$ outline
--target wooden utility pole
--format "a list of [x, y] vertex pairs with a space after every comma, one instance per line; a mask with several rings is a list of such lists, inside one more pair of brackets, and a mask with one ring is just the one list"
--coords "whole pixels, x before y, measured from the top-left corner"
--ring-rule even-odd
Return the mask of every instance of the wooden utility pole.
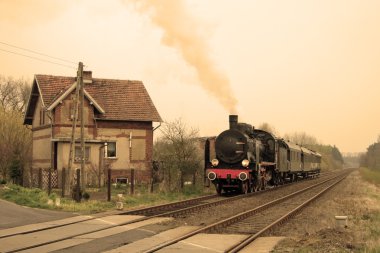
[[68, 165], [67, 174], [65, 185], [65, 191], [64, 195], [69, 195], [71, 194], [71, 190], [73, 183], [73, 179], [72, 166], [75, 155], [75, 135], [76, 125], [78, 118], [78, 111], [79, 89], [80, 91], [79, 83], [84, 80], [83, 79], [83, 63], [79, 62], [77, 74], [77, 83], [76, 88], [75, 95], [72, 100], [72, 112], [71, 112], [73, 122], [72, 123], [72, 129], [70, 145], [69, 160]]
[[83, 63], [79, 63], [81, 64], [81, 69], [80, 80], [78, 84], [80, 88], [79, 95], [80, 93], [80, 119], [81, 129], [80, 133], [81, 147], [81, 184], [83, 192], [85, 189], [85, 159], [86, 161], [85, 152], [84, 132], [84, 91], [83, 72]]

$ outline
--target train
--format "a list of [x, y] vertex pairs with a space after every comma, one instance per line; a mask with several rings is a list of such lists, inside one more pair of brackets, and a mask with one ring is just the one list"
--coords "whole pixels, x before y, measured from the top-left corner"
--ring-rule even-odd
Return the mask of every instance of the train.
[[205, 179], [212, 183], [215, 187], [217, 194], [222, 194], [222, 192], [235, 192], [246, 194], [255, 191], [263, 190], [269, 187], [273, 187], [286, 182], [292, 182], [304, 178], [316, 177], [320, 174], [322, 156], [318, 152], [281, 138], [277, 138], [274, 134], [264, 130], [256, 129], [250, 124], [238, 122], [238, 115], [229, 115], [229, 129], [222, 132], [215, 138], [207, 138], [205, 144]]

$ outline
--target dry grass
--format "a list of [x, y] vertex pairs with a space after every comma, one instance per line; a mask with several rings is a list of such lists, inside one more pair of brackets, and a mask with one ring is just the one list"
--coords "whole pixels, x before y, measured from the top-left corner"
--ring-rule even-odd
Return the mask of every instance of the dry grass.
[[374, 170], [362, 167], [361, 169], [360, 167], [360, 174], [363, 179], [370, 183], [375, 185], [380, 186], [380, 170]]
[[59, 195], [59, 192], [52, 193], [49, 197], [45, 191], [35, 188], [26, 188], [16, 185], [9, 184], [0, 187], [0, 198], [16, 203], [20, 205], [38, 208], [61, 210], [68, 212], [74, 212], [84, 214], [96, 213], [116, 209], [116, 194], [120, 193], [124, 193], [124, 209], [128, 209], [161, 204], [176, 201], [192, 198], [202, 195], [209, 194], [206, 190], [190, 186], [186, 187], [182, 192], [158, 193], [150, 193], [147, 189], [136, 189], [136, 193], [134, 195], [126, 194], [126, 189], [122, 188], [113, 188], [112, 191], [111, 202], [106, 202], [106, 195], [103, 191], [99, 193], [103, 196], [99, 198], [93, 198], [96, 194], [95, 190], [87, 189], [90, 193], [90, 199], [87, 201], [82, 200], [79, 204], [70, 198], [61, 198], [59, 207], [53, 204]]
[[[279, 245], [274, 252], [372, 252], [380, 252], [380, 188], [374, 184], [369, 183], [361, 177], [361, 171], [355, 171], [345, 180], [338, 186], [334, 188], [332, 192], [325, 195], [312, 206], [308, 207], [299, 215], [295, 217], [296, 223], [280, 228], [277, 235], [290, 237]], [[348, 215], [348, 227], [344, 228], [340, 228], [336, 226], [335, 215]]]

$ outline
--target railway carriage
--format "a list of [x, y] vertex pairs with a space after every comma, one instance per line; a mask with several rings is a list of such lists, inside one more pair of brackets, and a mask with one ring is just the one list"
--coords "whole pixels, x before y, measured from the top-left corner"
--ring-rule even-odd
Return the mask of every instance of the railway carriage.
[[[214, 145], [210, 145], [210, 140], [206, 140], [205, 151], [205, 175], [209, 181], [215, 185], [217, 193], [236, 191], [243, 193], [264, 189], [269, 185], [275, 186], [286, 181], [293, 181], [300, 177], [304, 178], [319, 173], [320, 169], [321, 155], [316, 152], [285, 140], [276, 138], [273, 134], [263, 130], [255, 129], [251, 125], [244, 123], [238, 123], [238, 115], [230, 115], [230, 128], [224, 131], [216, 137]], [[210, 147], [215, 147], [212, 151]]]
[[321, 168], [321, 163], [322, 155], [315, 151], [312, 151], [311, 161], [310, 163], [311, 171], [317, 174], [318, 173], [320, 172]]
[[281, 158], [279, 160], [278, 166], [278, 170], [280, 174], [280, 178], [282, 178], [283, 180], [292, 181], [296, 180], [297, 176], [297, 175], [301, 170], [302, 172], [302, 167], [303, 165], [301, 159], [302, 154], [302, 150], [301, 147], [295, 144], [288, 141], [282, 140], [284, 139], [280, 139], [278, 140], [279, 146], [279, 153]]

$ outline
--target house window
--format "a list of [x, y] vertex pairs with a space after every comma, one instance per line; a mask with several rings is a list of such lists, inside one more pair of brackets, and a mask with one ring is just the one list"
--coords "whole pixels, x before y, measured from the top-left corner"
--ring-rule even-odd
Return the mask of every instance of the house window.
[[[78, 163], [82, 162], [81, 161], [81, 148], [80, 146], [76, 146], [75, 149], [75, 157], [74, 161]], [[89, 161], [90, 151], [90, 147], [88, 146], [86, 147], [85, 148], [85, 162], [88, 162]]]
[[40, 113], [40, 125], [44, 125], [45, 123], [45, 112], [43, 108], [41, 108]]
[[107, 150], [106, 154], [107, 156], [105, 157], [109, 158], [113, 158], [116, 157], [116, 142], [108, 142], [107, 145]]

